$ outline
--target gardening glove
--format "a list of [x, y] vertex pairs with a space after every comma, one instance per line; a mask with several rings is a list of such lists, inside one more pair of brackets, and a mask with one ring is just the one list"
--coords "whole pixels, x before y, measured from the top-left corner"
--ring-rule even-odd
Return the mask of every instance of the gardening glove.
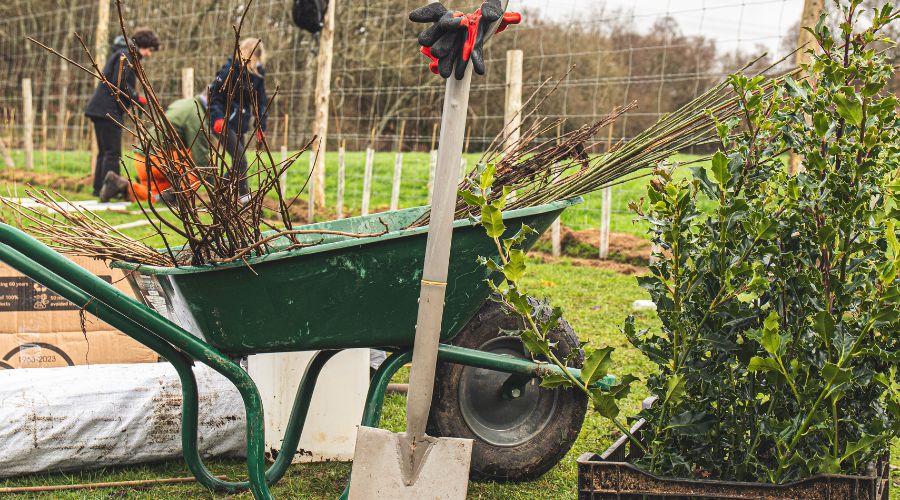
[[148, 101], [146, 97], [142, 96], [138, 96], [137, 99], [137, 101], [140, 105], [145, 106], [148, 104]]
[[217, 134], [221, 134], [224, 128], [224, 120], [225, 119], [222, 118], [215, 120], [213, 124], [213, 131]]
[[257, 141], [261, 143], [265, 141], [265, 132], [258, 130], [256, 133], [256, 135]]
[[421, 52], [432, 60], [428, 67], [433, 73], [438, 74], [445, 78], [449, 78], [453, 71], [454, 64], [464, 41], [463, 31], [464, 25], [468, 22], [463, 12], [449, 11], [442, 3], [433, 3], [413, 11], [408, 15], [411, 21], [419, 23], [433, 23], [433, 25], [421, 32], [418, 38], [419, 43], [422, 47]]
[[[522, 19], [521, 14], [513, 12], [505, 13], [499, 0], [486, 0], [475, 14], [469, 16], [467, 39], [463, 51], [463, 61], [471, 59], [474, 71], [480, 75], [485, 75], [485, 69], [483, 47], [484, 41], [488, 36], [492, 25], [499, 20], [500, 22], [495, 33], [498, 34], [506, 30], [509, 26], [521, 23]], [[461, 78], [465, 68], [463, 63], [462, 72], [457, 68], [457, 78]]]
[[504, 14], [500, 0], [486, 0], [478, 10], [472, 14], [450, 11], [439, 2], [417, 9], [410, 14], [410, 20], [421, 23], [435, 23], [419, 34], [419, 42], [422, 46], [421, 52], [431, 59], [429, 66], [431, 71], [448, 79], [454, 71], [457, 79], [463, 78], [469, 60], [472, 60], [475, 72], [480, 75], [485, 73], [483, 50], [483, 44], [493, 23], [500, 20], [499, 32], [506, 29], [509, 25], [521, 23], [521, 15], [514, 13]]

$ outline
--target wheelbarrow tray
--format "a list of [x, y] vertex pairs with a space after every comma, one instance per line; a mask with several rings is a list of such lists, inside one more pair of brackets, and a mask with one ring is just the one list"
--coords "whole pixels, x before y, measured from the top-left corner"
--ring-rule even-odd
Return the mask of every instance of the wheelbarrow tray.
[[[309, 225], [297, 229], [322, 229], [353, 233], [380, 233], [389, 228], [385, 235], [362, 239], [339, 236], [302, 235], [301, 242], [321, 242], [313, 246], [277, 251], [279, 245], [286, 248], [288, 241], [274, 242], [275, 252], [243, 261], [198, 267], [162, 268], [118, 262], [112, 266], [133, 271], [125, 274], [139, 299], [155, 311], [229, 355], [238, 356], [260, 353], [374, 347], [405, 347], [413, 345], [419, 291], [428, 227], [405, 229], [428, 209], [420, 207]], [[488, 270], [476, 260], [481, 256], [496, 256], [496, 247], [474, 220], [455, 220], [445, 309], [441, 336], [442, 342], [453, 338], [489, 296]], [[565, 208], [582, 201], [578, 198], [504, 213], [508, 236], [516, 233], [524, 223], [536, 231], [523, 244], [529, 249]]]

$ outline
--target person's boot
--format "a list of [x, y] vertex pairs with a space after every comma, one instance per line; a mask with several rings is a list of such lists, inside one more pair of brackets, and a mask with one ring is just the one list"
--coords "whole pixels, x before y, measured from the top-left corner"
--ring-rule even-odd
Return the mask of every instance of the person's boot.
[[112, 171], [109, 171], [104, 178], [104, 183], [100, 191], [99, 196], [101, 203], [107, 203], [112, 199], [119, 196], [126, 196], [130, 185], [128, 180]]

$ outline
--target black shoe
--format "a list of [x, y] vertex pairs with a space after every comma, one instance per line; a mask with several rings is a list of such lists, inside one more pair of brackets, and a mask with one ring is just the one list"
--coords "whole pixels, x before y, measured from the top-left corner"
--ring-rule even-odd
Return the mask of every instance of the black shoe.
[[115, 172], [110, 171], [105, 174], [103, 185], [98, 194], [101, 203], [107, 203], [115, 196], [117, 189], [114, 181], [116, 176]]
[[119, 196], [126, 196], [130, 185], [129, 181], [112, 171], [109, 171], [104, 178], [104, 183], [99, 193], [99, 198], [101, 203], [107, 203], [112, 199]]

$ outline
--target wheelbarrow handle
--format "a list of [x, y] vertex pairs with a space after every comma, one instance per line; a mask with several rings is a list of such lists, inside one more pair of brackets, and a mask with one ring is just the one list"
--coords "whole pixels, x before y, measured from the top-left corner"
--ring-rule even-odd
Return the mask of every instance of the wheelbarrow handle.
[[[264, 461], [264, 431], [262, 427], [262, 401], [250, 376], [225, 355], [126, 295], [110, 284], [84, 269], [27, 234], [6, 224], [0, 224], [0, 259], [22, 273], [115, 326], [168, 359], [176, 366], [183, 381], [194, 385], [186, 394], [196, 396], [195, 380], [184, 369], [186, 364], [177, 350], [211, 367], [234, 383], [244, 401], [248, 422], [258, 415], [258, 422], [249, 422], [247, 439], [249, 486], [256, 498], [268, 499], [272, 497], [267, 489]], [[199, 454], [185, 454], [193, 473], [206, 484], [213, 487], [244, 487], [213, 479], [199, 460]], [[191, 445], [190, 451], [197, 451], [190, 441], [196, 439], [196, 434], [183, 434], [183, 445]], [[193, 408], [197, 403], [193, 400], [189, 407]]]

